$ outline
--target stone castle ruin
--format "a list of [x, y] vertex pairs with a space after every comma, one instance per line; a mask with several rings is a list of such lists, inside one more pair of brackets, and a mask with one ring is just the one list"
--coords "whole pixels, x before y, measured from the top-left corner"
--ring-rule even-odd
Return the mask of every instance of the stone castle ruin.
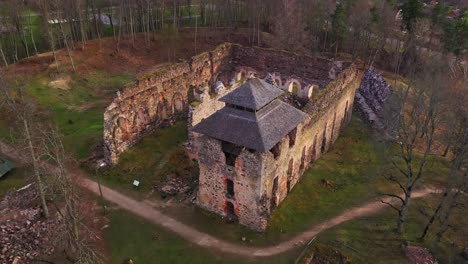
[[108, 163], [115, 164], [120, 154], [137, 142], [145, 135], [160, 127], [168, 125], [179, 116], [188, 115], [189, 142], [188, 148], [198, 160], [200, 171], [197, 203], [200, 207], [237, 221], [242, 224], [259, 231], [265, 230], [272, 213], [300, 179], [307, 167], [329, 149], [351, 117], [356, 90], [359, 86], [361, 76], [353, 64], [299, 55], [282, 51], [242, 46], [228, 43], [194, 57], [188, 61], [164, 67], [140, 77], [134, 85], [123, 88], [105, 112], [104, 121], [105, 156]]

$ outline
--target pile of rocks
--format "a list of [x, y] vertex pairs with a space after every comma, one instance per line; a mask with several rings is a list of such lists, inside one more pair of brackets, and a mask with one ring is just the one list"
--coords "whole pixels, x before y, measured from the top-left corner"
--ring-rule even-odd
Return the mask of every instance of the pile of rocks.
[[169, 195], [172, 196], [180, 194], [189, 194], [192, 190], [191, 186], [190, 186], [185, 182], [181, 179], [175, 175], [170, 175], [167, 180], [165, 184], [160, 188], [160, 192], [165, 195]]
[[365, 74], [363, 78], [359, 89], [356, 94], [356, 104], [363, 117], [375, 128], [382, 131], [386, 131], [388, 127], [384, 110], [385, 103], [386, 103], [392, 93], [392, 90], [383, 77], [372, 67], [370, 67]]
[[20, 201], [21, 199], [20, 195], [29, 196], [34, 196], [34, 190], [26, 190], [21, 192], [17, 192], [7, 195], [0, 210], [0, 263], [31, 263], [33, 259], [47, 255], [51, 255], [54, 251], [54, 242], [52, 239], [58, 231], [60, 225], [58, 219], [44, 219], [41, 215], [41, 209], [36, 207], [22, 208], [17, 205], [22, 205]]
[[438, 264], [436, 263], [438, 263], [434, 256], [430, 253], [428, 249], [418, 246], [411, 245], [407, 245], [404, 250], [406, 255], [411, 262], [412, 263]]

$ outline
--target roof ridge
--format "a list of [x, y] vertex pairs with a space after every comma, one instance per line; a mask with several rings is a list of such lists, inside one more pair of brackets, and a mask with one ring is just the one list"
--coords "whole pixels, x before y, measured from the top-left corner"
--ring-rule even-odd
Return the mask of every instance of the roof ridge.
[[226, 103], [235, 105], [251, 109], [258, 110], [264, 106], [270, 103], [282, 94], [283, 92], [282, 90], [257, 78], [250, 78], [234, 90], [220, 98], [219, 100]]

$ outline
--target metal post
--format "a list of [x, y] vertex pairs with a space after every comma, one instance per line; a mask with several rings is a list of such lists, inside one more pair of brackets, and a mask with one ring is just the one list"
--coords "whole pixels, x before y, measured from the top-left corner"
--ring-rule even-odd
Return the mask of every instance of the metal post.
[[[102, 191], [101, 186], [100, 179], [100, 175], [98, 175], [98, 167], [96, 167], [95, 172], [96, 178], [97, 176], [97, 181], [100, 195], [102, 208], [103, 210], [103, 214], [106, 215], [106, 207], [105, 202]], [[106, 165], [103, 163], [99, 164], [99, 169], [100, 168]]]

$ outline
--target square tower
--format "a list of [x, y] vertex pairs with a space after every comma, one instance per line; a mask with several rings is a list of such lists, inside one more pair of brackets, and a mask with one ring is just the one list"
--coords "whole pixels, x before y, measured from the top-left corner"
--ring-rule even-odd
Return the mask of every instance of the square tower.
[[234, 220], [253, 229], [261, 231], [265, 230], [272, 211], [279, 203], [279, 194], [281, 187], [278, 182], [277, 173], [278, 166], [275, 161], [273, 149], [287, 138], [292, 139], [291, 132], [295, 134], [299, 125], [308, 118], [308, 115], [296, 108], [278, 99], [283, 91], [264, 81], [253, 77], [236, 89], [218, 100], [226, 103], [224, 107], [193, 127], [192, 131], [203, 135], [196, 138], [196, 146], [200, 171], [199, 188], [197, 200], [198, 205], [208, 210]]

